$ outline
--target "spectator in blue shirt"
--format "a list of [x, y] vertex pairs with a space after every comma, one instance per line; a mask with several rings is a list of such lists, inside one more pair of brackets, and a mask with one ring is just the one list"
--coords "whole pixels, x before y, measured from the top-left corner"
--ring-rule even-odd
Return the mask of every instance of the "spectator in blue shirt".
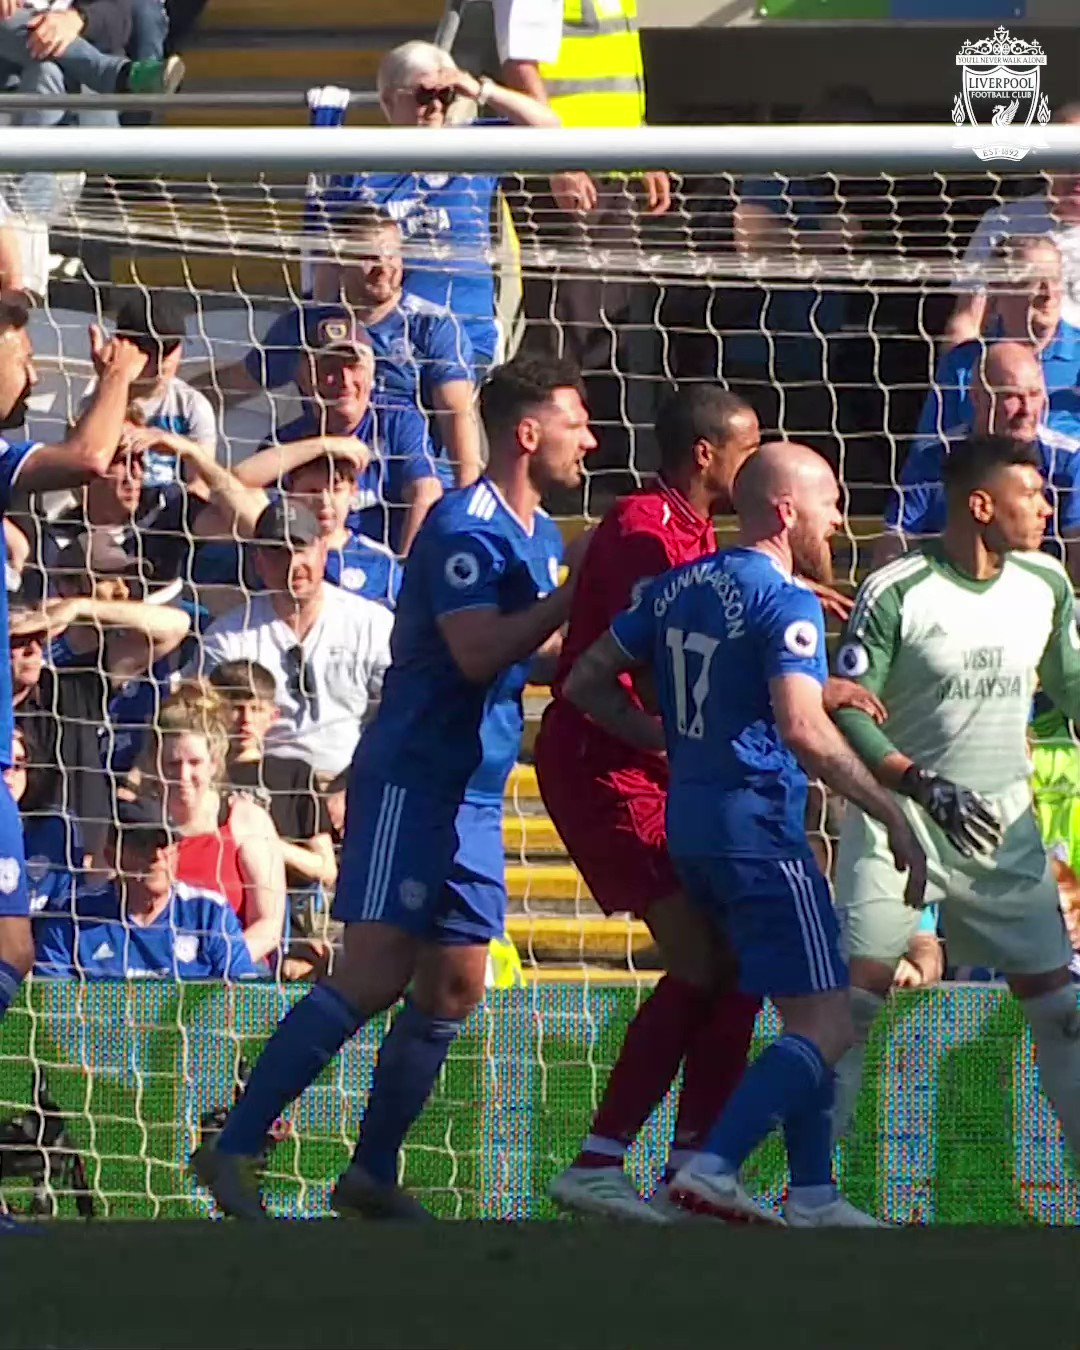
[[[379, 474], [385, 467], [370, 459], [361, 441], [328, 438], [324, 441], [308, 440], [289, 445], [274, 446], [256, 454], [240, 468], [250, 483], [280, 484], [286, 495], [310, 510], [327, 545], [326, 581], [394, 609], [403, 571], [393, 551], [378, 538], [363, 532], [366, 524], [385, 538], [388, 532], [385, 522], [393, 508], [392, 491], [385, 490]], [[369, 504], [354, 510], [357, 501]], [[389, 537], [402, 533], [390, 528]]]
[[50, 758], [50, 750], [35, 719], [17, 720], [13, 735], [11, 763], [3, 772], [4, 780], [19, 808], [22, 823], [31, 912], [70, 912], [76, 887], [86, 859], [77, 821], [60, 806], [60, 769]]
[[[238, 468], [237, 475], [242, 484], [262, 487], [279, 486], [290, 469], [317, 459], [319, 438], [344, 438], [362, 450], [363, 462], [353, 464], [356, 483], [349, 528], [389, 547], [399, 556], [406, 555], [429, 509], [454, 482], [446, 460], [438, 458], [429, 438], [425, 418], [414, 406], [373, 406], [372, 396], [375, 367], [369, 339], [344, 310], [322, 318], [312, 336], [318, 345], [310, 357], [310, 372], [303, 378], [310, 400], [306, 412], [278, 432], [276, 449], [268, 439], [259, 450], [272, 453], [255, 455]], [[296, 448], [294, 458], [281, 447], [309, 441], [304, 449]]]
[[341, 254], [315, 265], [313, 298], [280, 316], [243, 360], [204, 377], [203, 384], [216, 389], [227, 402], [296, 382], [301, 391], [306, 368], [300, 356], [328, 343], [327, 320], [339, 327], [340, 336], [348, 339], [350, 326], [342, 322], [343, 313], [366, 330], [375, 354], [375, 387], [373, 400], [377, 407], [413, 407], [433, 416], [438, 441], [451, 463], [456, 484], [466, 486], [479, 476], [482, 466], [480, 435], [475, 409], [474, 359], [470, 339], [447, 311], [403, 291], [402, 232], [396, 221], [376, 208], [352, 205], [333, 217], [333, 246]]
[[[1030, 345], [1003, 341], [988, 347], [972, 390], [973, 434], [1004, 436], [1037, 444], [1042, 462], [1041, 469], [1054, 513], [1048, 525], [1045, 548], [1063, 558], [1075, 580], [1080, 571], [1080, 440], [1045, 426], [1046, 393], [1039, 361]], [[879, 566], [903, 551], [905, 537], [939, 535], [945, 524], [945, 496], [942, 481], [943, 465], [953, 442], [962, 437], [930, 437], [913, 444], [885, 512], [886, 533], [875, 547], [873, 566]]]
[[990, 287], [983, 325], [983, 337], [954, 346], [942, 356], [916, 431], [919, 436], [959, 437], [971, 431], [973, 424], [972, 387], [985, 346], [996, 341], [1016, 341], [1031, 345], [1041, 364], [1048, 400], [1046, 425], [1073, 435], [1080, 432], [1080, 331], [1062, 317], [1063, 283], [1062, 254], [1051, 236], [1015, 236], [1001, 246], [997, 260], [1010, 268], [1010, 279]]
[[[499, 207], [499, 176], [490, 173], [405, 173], [336, 174], [312, 195], [308, 218], [315, 230], [343, 204], [355, 202], [383, 208], [400, 223], [406, 244], [405, 293], [447, 308], [470, 337], [478, 382], [500, 356], [501, 335], [496, 311], [496, 283], [492, 264], [493, 238]], [[377, 80], [381, 109], [391, 125], [437, 130], [449, 125], [559, 127], [559, 118], [545, 102], [485, 79], [479, 80], [459, 69], [448, 52], [430, 42], [410, 41], [388, 52], [380, 64]], [[337, 126], [345, 120], [349, 91], [329, 87], [309, 94], [314, 125]], [[488, 115], [473, 121], [473, 112]]]
[[116, 874], [111, 882], [81, 888], [75, 898], [74, 914], [45, 915], [35, 924], [36, 976], [48, 978], [113, 979], [148, 978], [195, 980], [231, 980], [256, 978], [260, 973], [249, 953], [237, 919], [224, 897], [176, 882], [177, 844], [157, 802], [117, 801], [112, 836]]

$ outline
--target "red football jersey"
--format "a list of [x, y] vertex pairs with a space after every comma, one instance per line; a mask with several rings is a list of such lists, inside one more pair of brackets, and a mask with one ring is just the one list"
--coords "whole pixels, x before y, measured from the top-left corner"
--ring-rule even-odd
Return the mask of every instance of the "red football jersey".
[[[589, 759], [595, 758], [600, 771], [636, 766], [642, 758], [634, 750], [593, 724], [561, 696], [562, 683], [577, 658], [609, 628], [615, 617], [630, 606], [636, 589], [662, 573], [717, 551], [713, 522], [697, 513], [680, 493], [660, 482], [657, 486], [620, 500], [606, 515], [587, 546], [553, 687], [553, 696], [559, 706], [548, 730], [560, 736], [573, 736], [589, 746]], [[639, 706], [643, 704], [628, 673], [621, 680]]]

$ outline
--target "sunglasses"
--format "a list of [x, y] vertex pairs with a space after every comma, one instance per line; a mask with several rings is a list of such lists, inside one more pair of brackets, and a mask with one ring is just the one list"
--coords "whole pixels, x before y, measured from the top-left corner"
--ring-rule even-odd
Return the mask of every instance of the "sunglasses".
[[429, 108], [438, 103], [445, 112], [457, 99], [457, 91], [451, 88], [434, 89], [423, 87], [413, 89], [414, 98], [417, 106], [421, 108]]
[[284, 653], [284, 665], [287, 692], [292, 699], [298, 703], [311, 704], [313, 717], [317, 707], [317, 689], [313, 673], [304, 656], [303, 649], [299, 646], [294, 646]]

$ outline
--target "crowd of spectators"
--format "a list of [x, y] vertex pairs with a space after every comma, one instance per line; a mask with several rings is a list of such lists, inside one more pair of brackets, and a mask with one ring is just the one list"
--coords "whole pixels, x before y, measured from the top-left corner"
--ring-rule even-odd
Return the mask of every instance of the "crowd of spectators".
[[[302, 299], [285, 307], [244, 357], [182, 379], [188, 316], [172, 295], [142, 291], [120, 302], [112, 322], [143, 354], [120, 437], [89, 482], [60, 501], [27, 498], [5, 523], [11, 608], [12, 685], [18, 727], [8, 782], [24, 816], [41, 976], [306, 977], [331, 959], [326, 918], [343, 823], [345, 771], [375, 707], [390, 659], [395, 604], [412, 541], [444, 491], [473, 482], [484, 465], [475, 389], [507, 347], [490, 253], [499, 182], [482, 176], [356, 173], [329, 180], [309, 202], [308, 228], [324, 243]], [[1080, 576], [1080, 320], [1073, 311], [1080, 278], [1080, 178], [1054, 177], [1043, 194], [992, 212], [975, 233], [970, 255], [1000, 264], [1003, 279], [957, 296], [908, 430], [911, 446], [890, 486], [875, 562], [942, 528], [941, 470], [953, 442], [975, 430], [1037, 441], [1055, 509], [1048, 541]], [[751, 399], [767, 434], [786, 432], [836, 455], [846, 424], [872, 425], [874, 381], [858, 379], [856, 292], [789, 286], [767, 291], [752, 323], [702, 325], [718, 342], [709, 365], [685, 353], [684, 376], [722, 381]], [[386, 57], [378, 81], [387, 121], [433, 129], [474, 121], [550, 126], [554, 115], [540, 98], [461, 71], [439, 48], [412, 42]], [[24, 43], [23, 88], [52, 62], [66, 80], [94, 86], [76, 63], [110, 4], [132, 16], [110, 76], [136, 89], [151, 65], [167, 83], [158, 0], [91, 0], [42, 16], [0, 0], [0, 56]], [[734, 248], [748, 256], [787, 252], [833, 255], [873, 230], [821, 181], [744, 180], [733, 214]], [[272, 401], [263, 441], [247, 460], [233, 464], [218, 427], [229, 404], [289, 386], [300, 400], [300, 416], [278, 426]], [[581, 277], [547, 277], [543, 317], [526, 307], [527, 341], [568, 340], [589, 291]], [[552, 206], [572, 225], [579, 208], [610, 209], [611, 184], [563, 174], [549, 186]], [[671, 183], [650, 175], [637, 206], [623, 181], [621, 210], [659, 218], [672, 208]], [[933, 933], [921, 934], [902, 978], [923, 984], [938, 976]], [[849, 90], [812, 114], [861, 121], [874, 109]], [[341, 122], [347, 101], [330, 89], [312, 98], [317, 125]], [[26, 322], [18, 304], [0, 305], [0, 339]], [[101, 373], [106, 334], [92, 328], [89, 354]], [[34, 55], [44, 29], [60, 46], [51, 62]], [[601, 445], [600, 463], [610, 463], [617, 437]]]

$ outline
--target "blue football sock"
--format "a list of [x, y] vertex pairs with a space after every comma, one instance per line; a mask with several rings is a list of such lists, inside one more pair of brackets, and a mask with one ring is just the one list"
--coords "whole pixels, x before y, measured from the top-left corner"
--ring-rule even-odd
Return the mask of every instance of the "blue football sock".
[[320, 983], [290, 1010], [263, 1051], [254, 1068], [243, 1096], [230, 1113], [216, 1144], [220, 1152], [252, 1156], [261, 1150], [268, 1130], [285, 1108], [308, 1087], [365, 1020], [334, 988]]
[[818, 1093], [804, 1110], [787, 1118], [784, 1124], [785, 1142], [788, 1156], [792, 1193], [798, 1192], [798, 1198], [805, 1203], [826, 1203], [834, 1197], [832, 1119], [835, 1096], [836, 1074], [827, 1069]]
[[705, 1142], [705, 1152], [719, 1156], [730, 1171], [737, 1171], [756, 1146], [778, 1126], [794, 1115], [801, 1114], [818, 1095], [829, 1070], [816, 1045], [804, 1037], [785, 1034], [764, 1051], [749, 1068]]
[[17, 995], [23, 979], [22, 973], [8, 962], [0, 961], [0, 1019], [4, 1016]]
[[412, 1124], [420, 1114], [431, 1093], [451, 1045], [463, 1025], [459, 1020], [431, 1017], [407, 1000], [381, 1046], [359, 1140], [352, 1159], [376, 1180], [389, 1184], [396, 1182], [399, 1151]]

